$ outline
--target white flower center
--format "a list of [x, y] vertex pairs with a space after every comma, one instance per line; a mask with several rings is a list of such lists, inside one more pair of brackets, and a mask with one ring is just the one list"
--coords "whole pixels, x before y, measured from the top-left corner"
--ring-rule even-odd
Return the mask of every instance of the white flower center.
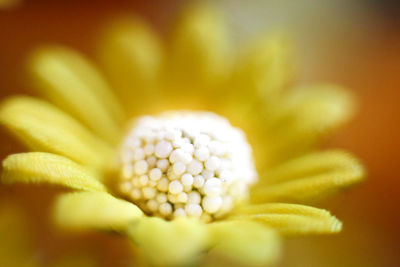
[[236, 202], [248, 197], [248, 186], [256, 181], [257, 175], [253, 161], [251, 148], [247, 142], [244, 133], [239, 129], [235, 128], [225, 119], [213, 113], [203, 112], [169, 112], [156, 117], [145, 116], [136, 121], [123, 143], [120, 156], [121, 168], [119, 189], [122, 194], [133, 201], [146, 213], [168, 219], [172, 219], [179, 216], [199, 217], [203, 221], [207, 222], [224, 215], [230, 211]]

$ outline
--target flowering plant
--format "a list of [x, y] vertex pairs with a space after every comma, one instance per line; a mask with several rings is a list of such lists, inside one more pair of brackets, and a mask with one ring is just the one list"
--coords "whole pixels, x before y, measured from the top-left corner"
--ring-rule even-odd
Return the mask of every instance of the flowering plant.
[[[79, 192], [62, 194], [55, 203], [53, 217], [61, 227], [76, 229], [98, 229], [112, 231], [128, 236], [154, 265], [175, 265], [195, 262], [203, 251], [211, 252], [249, 264], [272, 264], [278, 259], [280, 248], [280, 236], [304, 234], [327, 234], [340, 232], [342, 223], [325, 210], [303, 205], [312, 200], [323, 197], [360, 181], [364, 175], [363, 168], [353, 156], [343, 151], [317, 151], [315, 147], [322, 136], [344, 123], [353, 112], [353, 99], [347, 91], [335, 85], [313, 85], [284, 90], [291, 85], [292, 77], [290, 47], [282, 36], [275, 35], [259, 38], [240, 54], [234, 55], [227, 28], [218, 12], [207, 7], [196, 6], [186, 10], [177, 25], [171, 41], [165, 47], [154, 32], [139, 19], [121, 19], [105, 30], [99, 48], [99, 57], [106, 76], [82, 55], [64, 47], [45, 47], [33, 53], [28, 65], [32, 85], [45, 100], [24, 96], [13, 97], [3, 102], [0, 111], [0, 122], [32, 151], [11, 155], [3, 161], [2, 182], [7, 183], [50, 183], [64, 186]], [[129, 115], [135, 119], [126, 120]]]

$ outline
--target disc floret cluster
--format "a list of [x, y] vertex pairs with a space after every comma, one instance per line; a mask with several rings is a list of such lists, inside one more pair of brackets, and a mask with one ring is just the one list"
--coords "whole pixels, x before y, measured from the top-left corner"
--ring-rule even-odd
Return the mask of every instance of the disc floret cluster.
[[249, 186], [257, 180], [257, 175], [253, 161], [251, 148], [241, 130], [233, 127], [227, 120], [213, 113], [203, 112], [168, 112], [156, 117], [147, 116], [136, 120], [124, 141], [121, 147], [119, 192], [135, 203], [144, 211], [150, 215], [158, 216], [167, 219], [172, 219], [179, 216], [196, 217], [206, 222], [211, 221], [228, 213], [237, 202], [247, 198]]

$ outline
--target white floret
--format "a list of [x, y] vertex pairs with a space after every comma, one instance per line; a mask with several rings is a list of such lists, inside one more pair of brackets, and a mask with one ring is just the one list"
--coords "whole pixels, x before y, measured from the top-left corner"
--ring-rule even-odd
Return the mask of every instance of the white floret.
[[152, 199], [151, 199], [147, 202], [147, 206], [149, 210], [153, 212], [157, 211], [159, 207], [159, 204], [156, 200]]
[[156, 199], [158, 202], [159, 203], [161, 204], [167, 202], [167, 197], [165, 193], [158, 193]]
[[165, 171], [166, 171], [169, 166], [169, 161], [166, 159], [159, 159], [156, 164], [156, 165], [160, 170]]
[[144, 147], [143, 152], [144, 150], [145, 155], [149, 156], [153, 154], [155, 148], [153, 144], [148, 144], [145, 146]]
[[208, 158], [210, 153], [208, 148], [204, 146], [202, 146], [197, 149], [196, 149], [195, 153], [195, 157], [200, 161], [206, 161]]
[[202, 201], [202, 205], [205, 211], [212, 214], [218, 211], [222, 205], [222, 197], [218, 196], [205, 196]]
[[163, 141], [158, 142], [156, 146], [155, 147], [155, 155], [160, 158], [167, 158], [170, 154], [172, 150], [172, 146], [170, 142], [162, 140]]
[[138, 180], [138, 184], [141, 186], [146, 186], [148, 182], [148, 180], [149, 180], [147, 175], [141, 175]]
[[203, 169], [203, 164], [199, 161], [195, 159], [191, 161], [188, 166], [188, 172], [193, 175], [197, 175], [200, 174]]
[[208, 179], [205, 183], [203, 189], [204, 194], [208, 196], [218, 196], [221, 194], [222, 188], [222, 182], [220, 179], [216, 178], [210, 178], [212, 179]]
[[200, 205], [198, 204], [194, 204], [190, 203], [185, 206], [185, 211], [188, 216], [193, 217], [200, 217], [203, 211]]
[[186, 216], [186, 213], [184, 209], [182, 208], [177, 208], [174, 212], [174, 217], [182, 217]]
[[167, 216], [171, 214], [172, 212], [172, 205], [169, 203], [164, 203], [159, 206], [159, 211], [161, 215]]
[[175, 195], [181, 193], [183, 191], [183, 187], [181, 183], [179, 181], [175, 180], [176, 181], [172, 181], [169, 185], [169, 192], [170, 192]]
[[157, 185], [157, 189], [161, 192], [167, 192], [168, 190], [168, 188], [169, 182], [167, 178], [162, 178]]
[[146, 173], [148, 168], [148, 163], [144, 160], [140, 160], [136, 162], [134, 166], [134, 170], [136, 174], [140, 175]]
[[180, 162], [175, 162], [173, 165], [173, 170], [174, 174], [178, 176], [182, 175], [185, 171], [186, 170], [186, 166], [184, 162], [182, 162], [178, 161]]
[[182, 192], [178, 194], [176, 199], [178, 199], [176, 200], [180, 203], [187, 203], [188, 197], [188, 195], [184, 192]]
[[160, 179], [162, 175], [162, 171], [161, 170], [157, 168], [153, 168], [150, 172], [149, 175], [150, 179], [156, 181]]
[[198, 189], [201, 189], [203, 187], [205, 180], [203, 176], [199, 175], [198, 175], [194, 177], [194, 187]]
[[206, 160], [205, 165], [206, 169], [210, 171], [215, 171], [219, 168], [221, 161], [217, 156], [211, 156]]
[[133, 158], [135, 161], [142, 160], [145, 158], [145, 154], [143, 149], [139, 148], [138, 148], [134, 150], [133, 154]]
[[201, 201], [201, 197], [200, 193], [196, 191], [193, 191], [188, 194], [188, 203], [199, 204]]
[[183, 175], [182, 174], [181, 181], [184, 186], [186, 186], [191, 187], [194, 181], [194, 179], [192, 175], [188, 173], [187, 173]]

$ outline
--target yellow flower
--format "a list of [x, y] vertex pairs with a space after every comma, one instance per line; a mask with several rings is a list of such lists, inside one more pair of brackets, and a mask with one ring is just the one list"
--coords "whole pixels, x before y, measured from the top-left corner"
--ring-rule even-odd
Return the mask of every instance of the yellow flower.
[[[3, 161], [2, 182], [7, 183], [49, 183], [62, 185], [80, 192], [62, 194], [55, 204], [53, 215], [57, 223], [66, 228], [112, 230], [128, 236], [154, 265], [174, 265], [197, 261], [204, 252], [213, 252], [246, 264], [270, 264], [276, 262], [280, 254], [280, 236], [338, 233], [342, 227], [341, 222], [324, 210], [302, 205], [359, 182], [365, 176], [362, 166], [348, 153], [340, 151], [314, 151], [322, 136], [344, 123], [353, 112], [353, 101], [348, 92], [337, 86], [324, 84], [302, 86], [287, 90], [293, 80], [290, 47], [286, 39], [279, 34], [260, 38], [235, 55], [224, 20], [215, 10], [202, 6], [187, 8], [178, 22], [169, 43], [165, 47], [155, 33], [139, 19], [122, 19], [105, 29], [98, 49], [100, 61], [109, 82], [92, 63], [82, 55], [63, 47], [44, 47], [34, 53], [28, 65], [32, 86], [47, 101], [25, 96], [12, 97], [1, 104], [0, 122], [32, 151], [11, 155]], [[126, 118], [169, 110], [209, 110], [225, 116], [235, 125], [244, 130], [253, 150], [258, 174], [254, 171], [252, 153], [244, 135], [224, 119], [212, 113], [184, 111], [142, 118], [129, 129]]]

